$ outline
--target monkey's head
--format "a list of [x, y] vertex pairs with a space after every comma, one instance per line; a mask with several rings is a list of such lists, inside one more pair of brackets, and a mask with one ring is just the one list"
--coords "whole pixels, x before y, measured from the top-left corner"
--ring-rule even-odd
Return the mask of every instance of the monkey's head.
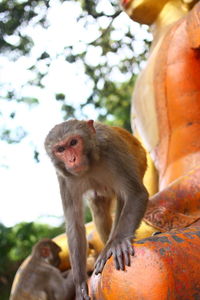
[[70, 174], [78, 176], [86, 173], [90, 167], [93, 160], [98, 160], [98, 149], [96, 136], [96, 132], [93, 124], [93, 120], [86, 121], [70, 120], [57, 125], [49, 132], [46, 138], [45, 143], [45, 148], [53, 163], [57, 170], [61, 172], [62, 175], [67, 176]]
[[58, 267], [61, 261], [59, 255], [60, 251], [61, 253], [61, 248], [54, 242], [50, 239], [43, 239], [37, 243], [33, 248], [32, 252], [32, 256], [34, 256], [38, 258], [43, 260], [49, 264], [54, 265], [52, 266]]

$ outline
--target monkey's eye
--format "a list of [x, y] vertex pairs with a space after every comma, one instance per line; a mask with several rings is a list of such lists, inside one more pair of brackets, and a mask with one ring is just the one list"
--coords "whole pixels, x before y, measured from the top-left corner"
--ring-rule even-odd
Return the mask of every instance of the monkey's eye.
[[70, 142], [70, 146], [75, 146], [78, 142], [78, 140], [76, 139], [72, 139]]
[[60, 153], [64, 152], [65, 151], [65, 147], [64, 146], [61, 146], [57, 147], [56, 151]]

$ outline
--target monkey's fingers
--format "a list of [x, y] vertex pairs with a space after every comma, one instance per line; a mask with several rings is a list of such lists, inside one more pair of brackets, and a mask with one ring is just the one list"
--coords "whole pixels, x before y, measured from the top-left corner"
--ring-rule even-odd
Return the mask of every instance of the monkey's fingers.
[[134, 255], [134, 252], [131, 241], [131, 240], [127, 238], [125, 239], [113, 247], [113, 254], [115, 266], [117, 270], [125, 270], [125, 265], [130, 266], [131, 262], [130, 261], [130, 256]]
[[134, 249], [133, 249], [131, 241], [129, 239], [125, 239], [127, 240], [124, 240], [122, 244], [122, 248], [123, 252], [125, 265], [130, 266], [131, 262], [130, 264], [130, 256], [133, 256], [134, 254]]
[[124, 270], [125, 266], [124, 268], [123, 256], [122, 249], [121, 250], [121, 245], [117, 245], [115, 249], [113, 251], [113, 255], [115, 266], [117, 270]]
[[81, 299], [86, 300], [91, 300], [91, 299], [85, 291], [82, 291], [82, 294], [83, 298]]
[[124, 261], [125, 265], [130, 266], [130, 256], [129, 252], [127, 248], [123, 249], [123, 251]]
[[88, 294], [88, 289], [87, 284], [88, 283], [84, 282], [80, 285], [79, 285], [76, 291], [76, 300], [91, 300]]
[[132, 245], [132, 238], [131, 240], [129, 239], [127, 240], [128, 246], [128, 250], [130, 255], [133, 256], [134, 256], [134, 247]]
[[130, 256], [133, 256], [134, 254], [134, 249], [132, 245], [132, 243], [130, 239], [126, 239], [125, 241], [124, 239], [122, 246], [124, 258], [125, 265], [129, 266], [131, 265]]
[[86, 294], [83, 295], [83, 300], [91, 300], [91, 298]]
[[106, 262], [106, 261], [107, 260], [103, 259], [99, 261], [95, 268], [95, 275], [97, 275], [102, 272], [104, 266]]
[[105, 265], [107, 260], [111, 255], [111, 253], [109, 257], [106, 256], [106, 255], [99, 257], [99, 258], [96, 264], [95, 269], [95, 274], [98, 275], [100, 273], [102, 273], [104, 266]]
[[95, 274], [97, 275], [102, 272], [103, 268], [106, 263], [107, 260], [111, 257], [112, 253], [111, 249], [106, 250], [106, 247], [99, 256], [96, 262], [95, 267]]

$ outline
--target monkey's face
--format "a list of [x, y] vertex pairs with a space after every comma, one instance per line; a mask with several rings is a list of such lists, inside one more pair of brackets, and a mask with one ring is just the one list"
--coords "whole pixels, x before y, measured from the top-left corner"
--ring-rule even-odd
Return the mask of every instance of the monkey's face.
[[45, 148], [53, 163], [58, 172], [65, 177], [71, 174], [77, 176], [82, 175], [89, 171], [90, 168], [93, 164], [93, 162], [99, 160], [99, 148], [97, 144], [96, 131], [93, 125], [93, 120], [85, 121], [80, 121], [75, 119], [73, 120], [69, 120], [57, 125], [50, 131], [45, 140]]
[[59, 254], [62, 250], [61, 247], [56, 244], [57, 243], [52, 242], [50, 246], [51, 246], [51, 252], [50, 250], [51, 255], [50, 253], [48, 260], [49, 258], [49, 263], [54, 266], [56, 267], [60, 267], [59, 266], [61, 262], [61, 259], [59, 255]]
[[63, 163], [66, 170], [70, 173], [74, 175], [79, 175], [84, 173], [88, 170], [89, 166], [88, 158], [85, 152], [84, 142], [83, 138], [79, 135], [72, 135], [64, 140], [60, 142], [59, 142], [53, 146], [53, 154], [56, 158], [58, 160]]
[[52, 255], [52, 260], [51, 258], [50, 264], [51, 264], [56, 267], [60, 267], [59, 266], [61, 263], [61, 259], [59, 255], [60, 251], [57, 252]]

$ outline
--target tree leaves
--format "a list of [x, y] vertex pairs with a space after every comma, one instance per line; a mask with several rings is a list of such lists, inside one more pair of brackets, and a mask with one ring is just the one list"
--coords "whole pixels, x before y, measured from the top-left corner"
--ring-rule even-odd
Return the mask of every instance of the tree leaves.
[[[118, 0], [60, 0], [61, 3], [68, 2], [75, 3], [79, 3], [81, 8], [80, 13], [77, 19], [78, 24], [87, 31], [87, 39], [80, 37], [79, 43], [82, 47], [72, 44], [66, 45], [63, 50], [56, 55], [65, 58], [65, 61], [72, 65], [77, 65], [81, 63], [85, 72], [85, 78], [86, 84], [89, 82], [90, 89], [87, 97], [81, 105], [80, 109], [88, 105], [92, 105], [99, 114], [99, 120], [106, 121], [123, 126], [130, 130], [130, 123], [129, 119], [130, 103], [131, 96], [136, 76], [140, 69], [148, 51], [151, 39], [146, 35], [140, 39], [143, 43], [140, 53], [136, 53], [135, 49], [137, 42], [137, 38], [134, 34], [131, 25], [133, 24], [131, 20], [129, 25], [124, 25], [124, 14], [121, 10]], [[9, 51], [8, 55], [15, 59], [21, 55], [27, 55], [33, 47], [33, 42], [31, 38], [24, 29], [28, 26], [34, 26], [39, 24], [45, 28], [49, 27], [47, 22], [48, 11], [51, 6], [51, 1], [45, 0], [36, 1], [26, 0], [22, 1], [14, 0], [3, 0], [0, 4], [0, 25], [1, 33], [0, 50], [5, 53]], [[50, 52], [45, 50], [39, 54], [36, 63], [29, 68], [30, 72], [35, 72], [35, 77], [27, 82], [29, 85], [44, 88], [43, 82], [55, 57], [51, 56]], [[63, 116], [64, 120], [75, 116], [78, 109], [73, 107], [65, 96], [62, 91], [58, 91], [54, 99], [62, 103], [60, 109], [64, 112]], [[13, 89], [13, 95], [9, 96], [9, 91], [7, 99], [17, 99], [18, 103], [22, 102], [31, 105], [39, 103], [38, 99], [30, 97], [18, 97]], [[4, 132], [2, 139], [9, 141], [10, 132]], [[96, 38], [90, 39], [90, 31], [95, 28], [96, 34]], [[44, 63], [42, 68], [40, 62]], [[16, 37], [12, 40], [10, 37]]]

